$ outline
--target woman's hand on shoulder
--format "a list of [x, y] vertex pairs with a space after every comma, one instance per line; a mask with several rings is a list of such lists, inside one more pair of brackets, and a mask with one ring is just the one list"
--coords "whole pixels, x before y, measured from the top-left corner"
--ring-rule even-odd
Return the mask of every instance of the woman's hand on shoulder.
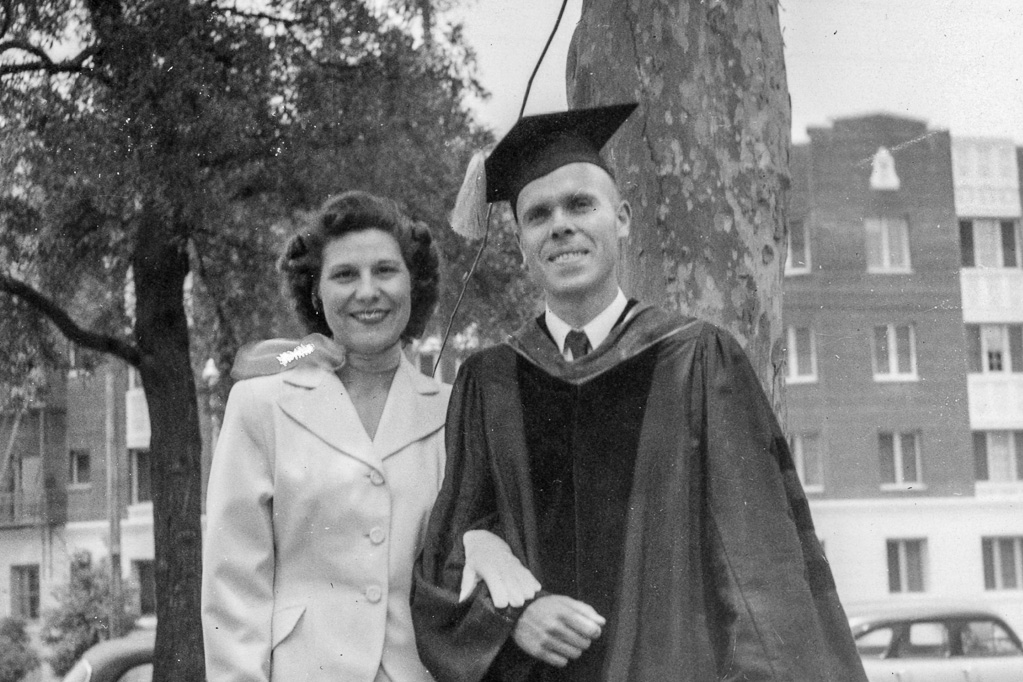
[[463, 601], [471, 595], [477, 583], [482, 579], [487, 586], [495, 608], [520, 607], [536, 596], [541, 586], [531, 572], [522, 564], [502, 538], [486, 530], [470, 530], [463, 535], [463, 543], [465, 550], [465, 565], [463, 570], [459, 600]]

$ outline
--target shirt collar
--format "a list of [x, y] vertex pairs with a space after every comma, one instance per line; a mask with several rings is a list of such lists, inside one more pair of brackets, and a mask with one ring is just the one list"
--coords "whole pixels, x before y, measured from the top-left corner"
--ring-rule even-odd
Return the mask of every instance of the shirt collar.
[[[610, 305], [580, 329], [586, 334], [592, 348], [597, 348], [608, 336], [629, 302], [620, 288], [616, 297]], [[572, 360], [571, 353], [565, 346], [565, 340], [572, 327], [556, 315], [548, 306], [545, 311], [545, 322], [552, 337], [566, 360]]]

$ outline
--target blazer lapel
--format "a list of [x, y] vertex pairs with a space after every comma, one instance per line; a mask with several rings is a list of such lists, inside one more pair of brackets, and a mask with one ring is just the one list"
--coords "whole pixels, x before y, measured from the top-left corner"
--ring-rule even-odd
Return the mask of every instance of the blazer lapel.
[[397, 452], [411, 443], [423, 438], [443, 427], [446, 417], [448, 394], [436, 380], [419, 372], [403, 354], [402, 359], [391, 386], [376, 434], [374, 449], [381, 460]]
[[280, 408], [299, 424], [317, 436], [329, 446], [357, 459], [377, 469], [381, 468], [381, 462], [340, 379], [333, 373], [314, 366], [300, 366], [285, 373], [285, 390], [279, 401]]

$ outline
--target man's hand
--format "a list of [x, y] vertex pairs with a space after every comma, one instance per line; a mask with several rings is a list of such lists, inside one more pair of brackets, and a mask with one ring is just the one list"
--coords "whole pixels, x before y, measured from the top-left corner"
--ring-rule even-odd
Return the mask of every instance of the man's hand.
[[540, 588], [540, 584], [533, 575], [514, 555], [504, 540], [494, 534], [484, 530], [472, 530], [463, 534], [463, 543], [465, 550], [465, 565], [463, 571], [459, 598], [460, 602], [468, 598], [481, 578], [486, 584], [495, 608], [503, 608], [509, 606], [520, 607], [535, 596]]
[[587, 604], [563, 595], [550, 595], [539, 598], [528, 606], [518, 620], [512, 637], [518, 646], [531, 656], [556, 667], [563, 667], [571, 660], [575, 660], [590, 646], [591, 642], [601, 636], [606, 620]]

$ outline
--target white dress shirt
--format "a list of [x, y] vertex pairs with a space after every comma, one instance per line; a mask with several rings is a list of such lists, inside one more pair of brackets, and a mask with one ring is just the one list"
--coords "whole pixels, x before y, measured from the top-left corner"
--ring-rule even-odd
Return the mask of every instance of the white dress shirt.
[[[629, 302], [620, 288], [616, 297], [610, 305], [579, 330], [586, 334], [592, 349], [596, 349], [608, 336]], [[548, 330], [555, 341], [564, 358], [569, 361], [573, 360], [571, 350], [565, 347], [566, 336], [574, 328], [556, 315], [548, 306], [545, 311], [545, 320]]]

